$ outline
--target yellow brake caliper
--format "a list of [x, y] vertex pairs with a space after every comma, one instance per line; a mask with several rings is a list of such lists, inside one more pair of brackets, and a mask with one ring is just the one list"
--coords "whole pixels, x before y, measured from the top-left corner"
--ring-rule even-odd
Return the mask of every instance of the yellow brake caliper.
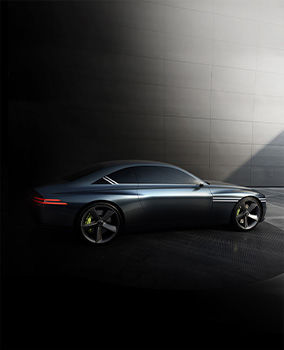
[[237, 213], [236, 211], [236, 216], [238, 216], [240, 212], [241, 208], [238, 208]]
[[[89, 212], [85, 220], [85, 224], [90, 224], [92, 221], [92, 217], [90, 213]], [[92, 232], [92, 228], [90, 228], [89, 227], [88, 232]]]

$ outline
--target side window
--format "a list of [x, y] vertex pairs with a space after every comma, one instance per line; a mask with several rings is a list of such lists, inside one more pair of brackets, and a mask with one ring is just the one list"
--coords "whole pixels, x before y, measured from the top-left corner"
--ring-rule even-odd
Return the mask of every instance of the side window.
[[188, 174], [185, 173], [177, 169], [168, 167], [158, 166], [143, 166], [139, 167], [135, 167], [135, 170], [137, 177], [139, 183], [165, 184], [192, 184], [196, 183], [196, 179]]
[[124, 184], [122, 183], [130, 184], [137, 183], [137, 179], [135, 173], [134, 173], [132, 168], [125, 168], [112, 173], [107, 176], [112, 180], [113, 180], [119, 184]]

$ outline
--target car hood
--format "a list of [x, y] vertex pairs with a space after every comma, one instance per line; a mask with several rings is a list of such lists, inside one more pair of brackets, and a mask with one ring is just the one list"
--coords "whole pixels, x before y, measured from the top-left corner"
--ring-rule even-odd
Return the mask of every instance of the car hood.
[[251, 189], [247, 187], [239, 185], [237, 185], [225, 182], [212, 180], [206, 180], [207, 183], [209, 183], [209, 185], [214, 186], [226, 187], [242, 189], [250, 190], [251, 192]]

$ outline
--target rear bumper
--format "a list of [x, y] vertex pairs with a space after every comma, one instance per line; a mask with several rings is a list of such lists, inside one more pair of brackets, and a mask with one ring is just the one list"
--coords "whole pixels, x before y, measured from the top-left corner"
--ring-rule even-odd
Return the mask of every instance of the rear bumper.
[[71, 227], [74, 225], [76, 214], [76, 210], [70, 206], [57, 206], [38, 204], [32, 203], [31, 211], [33, 218], [35, 222], [41, 225], [52, 226], [56, 226]]

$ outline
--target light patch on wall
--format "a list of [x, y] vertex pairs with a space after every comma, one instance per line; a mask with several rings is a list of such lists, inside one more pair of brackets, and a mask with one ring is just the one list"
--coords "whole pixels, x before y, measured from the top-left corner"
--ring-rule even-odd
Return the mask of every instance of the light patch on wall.
[[253, 144], [258, 144], [262, 145], [271, 144], [280, 145], [284, 145], [284, 134], [283, 136], [284, 128], [284, 124], [262, 123], [257, 122], [253, 124]]

